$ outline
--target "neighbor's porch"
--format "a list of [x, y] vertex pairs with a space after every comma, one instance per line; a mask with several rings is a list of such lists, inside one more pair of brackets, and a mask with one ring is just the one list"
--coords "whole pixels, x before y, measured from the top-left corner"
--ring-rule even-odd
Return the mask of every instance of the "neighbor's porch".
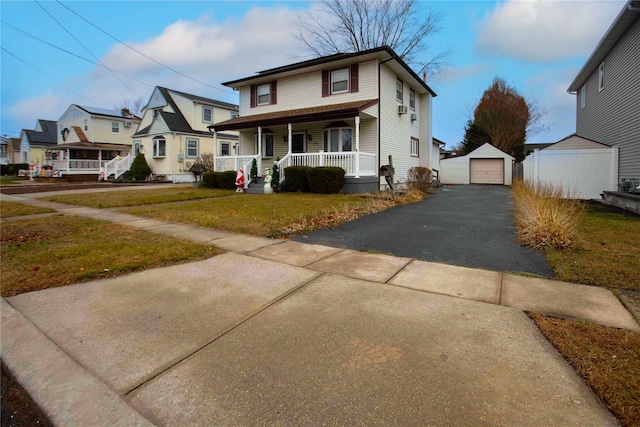
[[[121, 170], [126, 167], [127, 171], [131, 161], [131, 147], [126, 145], [114, 144], [92, 143], [79, 142], [79, 143], [64, 144], [47, 150], [46, 159], [42, 166], [53, 166], [53, 172], [59, 176], [70, 175], [95, 174], [97, 178], [100, 173], [114, 168]], [[110, 174], [115, 174], [112, 170]]]

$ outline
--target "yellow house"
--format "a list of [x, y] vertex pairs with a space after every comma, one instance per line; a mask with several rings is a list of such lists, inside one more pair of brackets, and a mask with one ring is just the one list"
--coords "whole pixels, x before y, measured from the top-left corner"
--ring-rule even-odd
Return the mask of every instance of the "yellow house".
[[56, 145], [56, 122], [54, 121], [40, 119], [37, 122], [34, 130], [22, 129], [20, 137], [20, 153], [14, 159], [14, 163], [25, 163], [31, 165], [41, 164], [49, 158], [48, 150]]
[[237, 117], [239, 106], [162, 87], [156, 87], [153, 92], [144, 110], [141, 122], [133, 137], [134, 154], [143, 153], [153, 175], [172, 182], [192, 182], [195, 177], [188, 171], [197, 158], [204, 154], [214, 154], [218, 156], [230, 156], [238, 153], [238, 137], [237, 132], [218, 134], [215, 148], [213, 134], [207, 129], [210, 125]]

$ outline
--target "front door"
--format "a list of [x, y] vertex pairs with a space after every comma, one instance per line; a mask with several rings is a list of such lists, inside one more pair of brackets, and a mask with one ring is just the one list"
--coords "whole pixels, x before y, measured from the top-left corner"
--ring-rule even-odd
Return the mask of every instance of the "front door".
[[304, 153], [306, 152], [305, 147], [305, 134], [303, 133], [296, 133], [292, 134], [292, 153]]

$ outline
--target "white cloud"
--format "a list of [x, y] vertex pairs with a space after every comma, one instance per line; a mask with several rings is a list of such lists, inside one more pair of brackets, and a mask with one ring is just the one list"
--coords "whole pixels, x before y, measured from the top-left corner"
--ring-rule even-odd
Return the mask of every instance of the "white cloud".
[[481, 64], [473, 64], [460, 67], [448, 67], [444, 69], [439, 73], [437, 75], [434, 80], [438, 82], [445, 82], [450, 83], [471, 78], [483, 73], [491, 71], [491, 66], [486, 63]]
[[585, 56], [589, 55], [622, 8], [624, 1], [518, 1], [512, 0], [504, 3], [497, 3], [493, 11], [481, 22], [475, 47], [479, 53], [489, 56], [502, 56], [527, 62], [544, 62]]
[[[72, 102], [68, 97], [57, 95], [49, 91], [40, 96], [35, 98], [25, 99], [11, 106], [7, 115], [23, 129], [33, 129], [38, 119], [51, 120], [57, 121]], [[37, 117], [34, 116], [34, 112], [37, 112]]]

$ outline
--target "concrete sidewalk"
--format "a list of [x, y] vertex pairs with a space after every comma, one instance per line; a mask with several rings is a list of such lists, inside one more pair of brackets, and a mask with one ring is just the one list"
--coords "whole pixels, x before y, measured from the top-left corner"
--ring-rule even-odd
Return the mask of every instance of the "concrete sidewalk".
[[[310, 425], [327, 424], [390, 425], [618, 425], [614, 419], [521, 310], [585, 319], [609, 326], [639, 331], [640, 326], [609, 291], [599, 288], [294, 242], [233, 234], [141, 218], [106, 210], [54, 205], [59, 212], [94, 218], [216, 245], [230, 252], [206, 260], [130, 274], [110, 279], [22, 294], [2, 301], [2, 360], [55, 425]], [[2, 199], [42, 205], [48, 203], [29, 198], [2, 195]]]

